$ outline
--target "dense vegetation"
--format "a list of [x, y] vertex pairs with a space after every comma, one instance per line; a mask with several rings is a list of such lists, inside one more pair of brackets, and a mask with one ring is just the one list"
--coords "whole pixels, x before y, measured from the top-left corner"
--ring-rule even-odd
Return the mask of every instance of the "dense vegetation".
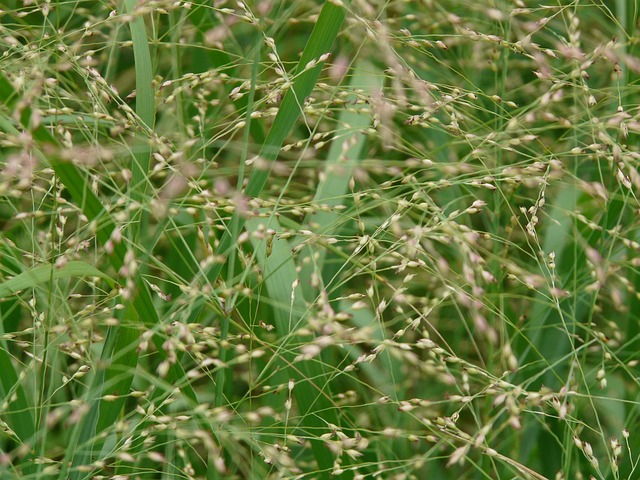
[[639, 474], [640, 355], [640, 139], [638, 6], [632, 0], [552, 2], [389, 1], [145, 1], [2, 1], [0, 8], [0, 475], [4, 479], [378, 478], [401, 479], [633, 479]]

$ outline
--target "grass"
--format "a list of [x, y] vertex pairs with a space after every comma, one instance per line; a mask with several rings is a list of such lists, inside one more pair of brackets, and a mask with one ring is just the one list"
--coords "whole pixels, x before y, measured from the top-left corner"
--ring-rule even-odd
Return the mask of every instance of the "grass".
[[638, 11], [634, 2], [509, 3], [435, 2], [138, 2], [5, 2], [0, 5], [0, 370], [0, 477], [10, 479], [423, 478], [634, 479], [638, 465], [639, 265], [640, 238], [639, 201]]

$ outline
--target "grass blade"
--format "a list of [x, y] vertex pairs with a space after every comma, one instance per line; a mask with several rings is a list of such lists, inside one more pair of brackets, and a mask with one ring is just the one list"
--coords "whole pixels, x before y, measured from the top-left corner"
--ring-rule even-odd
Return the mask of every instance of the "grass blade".
[[[301, 112], [300, 106], [313, 89], [322, 68], [323, 64], [319, 63], [316, 67], [308, 70], [298, 76], [290, 89], [285, 96], [279, 109], [273, 124], [261, 149], [260, 156], [269, 161], [275, 161], [286, 136], [294, 125]], [[302, 71], [309, 61], [317, 59], [323, 54], [329, 52], [333, 44], [345, 17], [344, 8], [327, 1], [323, 7], [307, 44], [298, 65], [298, 70]], [[248, 197], [256, 197], [260, 195], [267, 181], [269, 174], [269, 169], [254, 169], [251, 173], [249, 180], [244, 192]], [[227, 255], [230, 249], [235, 247], [236, 239], [226, 230], [217, 249], [218, 254]], [[211, 284], [215, 283], [222, 269], [222, 265], [213, 266], [206, 277]], [[230, 224], [238, 223], [238, 233], [242, 228], [244, 221], [238, 214], [234, 214]]]
[[99, 277], [105, 280], [113, 287], [115, 281], [107, 274], [82, 261], [73, 261], [58, 267], [51, 265], [41, 265], [28, 270], [10, 279], [0, 283], [0, 298], [4, 298], [8, 296], [17, 294], [21, 291], [28, 288], [32, 288], [49, 281], [52, 279], [94, 277]]
[[[125, 0], [126, 11], [136, 17], [130, 24], [131, 35], [133, 44], [136, 80], [136, 114], [142, 123], [141, 127], [145, 130], [136, 134], [131, 167], [132, 177], [129, 192], [131, 200], [145, 204], [149, 181], [148, 177], [150, 166], [150, 149], [147, 132], [152, 131], [155, 123], [155, 95], [152, 83], [153, 78], [151, 58], [145, 23], [141, 15], [135, 15], [135, 9], [137, 2], [133, 0]], [[130, 238], [136, 240], [141, 229], [146, 223], [146, 216], [142, 207], [130, 222]]]
[[[358, 165], [365, 142], [365, 136], [361, 131], [371, 126], [372, 119], [370, 114], [366, 114], [344, 110], [339, 119], [339, 124], [349, 126], [349, 134], [333, 139], [325, 164], [323, 180], [319, 183], [314, 199], [314, 204], [336, 206], [343, 202], [344, 196], [348, 191], [354, 168]], [[311, 287], [311, 274], [315, 268], [321, 273], [323, 270], [327, 249], [321, 249], [314, 258], [313, 262], [309, 261], [313, 251], [308, 245], [302, 251], [297, 263], [301, 270], [300, 279], [306, 300], [312, 300], [317, 294]], [[331, 237], [340, 231], [340, 219], [344, 219], [344, 214], [336, 210], [322, 210], [306, 216], [302, 225], [309, 226], [316, 232], [327, 237]], [[355, 68], [350, 86], [353, 90], [358, 89], [370, 94], [381, 88], [380, 73], [368, 62], [364, 61]], [[346, 101], [353, 101], [357, 98], [353, 95]]]
[[[335, 458], [319, 436], [329, 430], [328, 424], [339, 425], [340, 421], [335, 412], [335, 408], [330, 398], [326, 374], [321, 364], [317, 360], [305, 361], [296, 361], [294, 355], [286, 348], [287, 343], [306, 344], [312, 339], [297, 336], [295, 332], [305, 325], [306, 307], [303, 300], [295, 265], [288, 242], [283, 239], [274, 240], [270, 254], [266, 255], [266, 242], [253, 239], [257, 260], [264, 272], [265, 282], [273, 308], [274, 318], [278, 335], [284, 343], [282, 357], [289, 367], [288, 374], [295, 382], [294, 393], [301, 418], [299, 429], [313, 435], [311, 441], [312, 448], [319, 470], [319, 478], [329, 478]], [[252, 219], [247, 222], [246, 226], [249, 232], [256, 232], [264, 227], [281, 231], [275, 219], [271, 219], [265, 226], [262, 219]], [[321, 416], [314, 412], [323, 412]]]

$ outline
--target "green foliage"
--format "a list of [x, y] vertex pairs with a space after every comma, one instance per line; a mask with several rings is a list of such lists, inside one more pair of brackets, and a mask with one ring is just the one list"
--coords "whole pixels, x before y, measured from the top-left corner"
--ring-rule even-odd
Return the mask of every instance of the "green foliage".
[[393, 478], [401, 479], [564, 478], [635, 479], [640, 440], [637, 436], [640, 329], [639, 108], [638, 8], [632, 1], [541, 4], [449, 1], [203, 2], [125, 0], [121, 2], [5, 2], [0, 8], [0, 463], [2, 479], [179, 478]]

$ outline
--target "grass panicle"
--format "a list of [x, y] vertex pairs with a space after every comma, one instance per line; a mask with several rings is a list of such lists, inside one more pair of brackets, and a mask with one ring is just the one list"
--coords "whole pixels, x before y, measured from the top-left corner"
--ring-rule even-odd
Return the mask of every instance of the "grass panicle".
[[638, 398], [640, 190], [638, 9], [633, 1], [561, 3], [375, 2], [334, 0], [322, 2], [126, 1], [113, 3], [5, 2], [0, 11], [0, 477], [4, 479], [177, 478], [193, 479], [420, 478], [634, 479], [640, 443], [634, 427], [640, 413]]

